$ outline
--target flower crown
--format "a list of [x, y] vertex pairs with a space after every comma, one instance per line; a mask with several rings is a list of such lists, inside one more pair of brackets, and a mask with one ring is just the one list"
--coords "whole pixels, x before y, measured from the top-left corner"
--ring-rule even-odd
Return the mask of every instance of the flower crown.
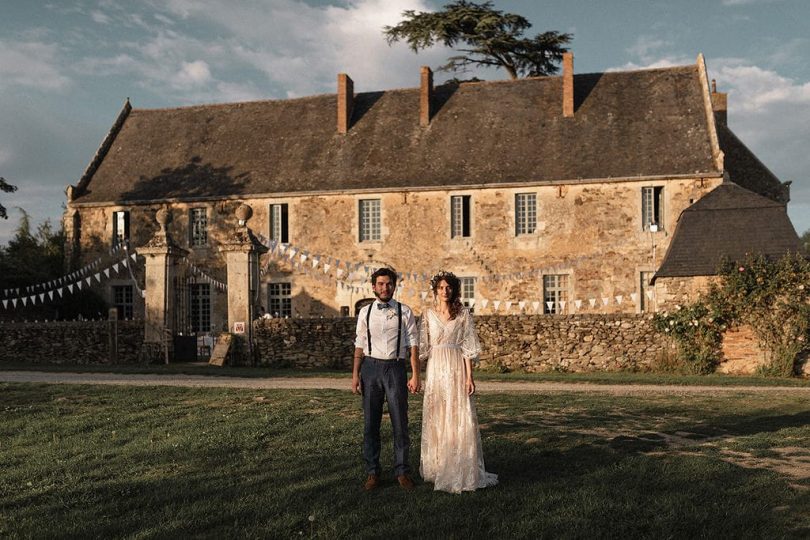
[[437, 273], [431, 278], [430, 282], [431, 290], [436, 290], [440, 281], [449, 281], [458, 282], [458, 278], [451, 272], [442, 270]]

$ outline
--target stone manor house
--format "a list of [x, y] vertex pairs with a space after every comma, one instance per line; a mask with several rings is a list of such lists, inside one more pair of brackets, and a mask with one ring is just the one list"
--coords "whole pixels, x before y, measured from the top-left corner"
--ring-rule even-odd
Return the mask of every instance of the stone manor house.
[[[156, 211], [166, 209], [172, 218], [165, 230], [184, 254], [184, 269], [176, 274], [177, 327], [194, 333], [227, 327], [227, 273], [220, 247], [236, 226], [235, 208], [245, 203], [253, 209], [247, 225], [268, 250], [259, 260], [263, 271], [254, 291], [258, 303], [277, 316], [310, 317], [350, 316], [371, 294], [367, 285], [370, 269], [389, 264], [402, 275], [399, 297], [420, 312], [428, 289], [426, 277], [440, 269], [450, 269], [463, 278], [463, 299], [480, 313], [629, 313], [651, 311], [695, 293], [695, 281], [714, 273], [721, 254], [737, 255], [751, 247], [776, 254], [798, 247], [798, 238], [785, 213], [790, 192], [731, 131], [726, 122], [726, 95], [712, 88], [702, 56], [693, 65], [636, 71], [574, 74], [572, 54], [564, 57], [562, 75], [509, 81], [433, 85], [431, 70], [422, 67], [420, 87], [355, 94], [350, 76], [339, 74], [337, 93], [293, 99], [207, 105], [151, 110], [132, 108], [128, 100], [78, 184], [68, 187], [65, 218], [70, 264], [76, 269], [125, 240], [136, 253], [157, 232]], [[124, 317], [143, 317], [143, 257], [139, 256], [131, 277], [120, 274], [96, 286]]]

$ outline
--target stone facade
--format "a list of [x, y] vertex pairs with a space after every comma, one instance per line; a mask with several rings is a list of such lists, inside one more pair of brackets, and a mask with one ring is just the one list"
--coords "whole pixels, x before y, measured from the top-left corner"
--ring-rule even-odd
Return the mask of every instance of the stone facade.
[[662, 311], [673, 310], [679, 305], [686, 305], [695, 301], [707, 292], [712, 284], [718, 282], [719, 278], [716, 276], [690, 276], [688, 277], [677, 277], [657, 278], [654, 285], [655, 297], [657, 300], [657, 308]]
[[[476, 316], [476, 324], [483, 350], [479, 366], [484, 369], [529, 372], [566, 371], [574, 372], [601, 371], [642, 370], [650, 369], [658, 356], [668, 351], [669, 343], [652, 329], [649, 315], [617, 314], [613, 315], [581, 315], [559, 316], [530, 315], [510, 316]], [[353, 319], [271, 319], [256, 321], [256, 334], [261, 364], [278, 367], [351, 369], [355, 324]]]
[[136, 363], [144, 340], [144, 326], [142, 321], [77, 321], [75, 322], [46, 322], [6, 323], [0, 324], [0, 363], [53, 364], [107, 364], [111, 363], [126, 364]]
[[[654, 301], [644, 296], [641, 272], [653, 274], [665, 253], [680, 212], [717, 185], [722, 179], [697, 177], [595, 182], [458, 190], [423, 190], [297, 195], [245, 200], [253, 209], [250, 229], [264, 236], [270, 236], [270, 204], [287, 204], [288, 242], [311, 255], [321, 255], [374, 267], [390, 265], [400, 272], [430, 275], [441, 268], [450, 269], [460, 276], [475, 278], [474, 298], [543, 304], [543, 277], [536, 272], [566, 276], [564, 313], [633, 313], [655, 309]], [[367, 272], [356, 272], [338, 280], [332, 270], [330, 280], [318, 279], [290, 265], [289, 259], [265, 255], [262, 261], [268, 271], [263, 275], [260, 298], [267, 308], [268, 282], [291, 284], [292, 317], [331, 317], [356, 312], [356, 303], [370, 295]], [[174, 218], [167, 230], [180, 246], [189, 251], [188, 260], [218, 280], [226, 281], [225, 261], [218, 248], [235, 225], [233, 214], [239, 200], [169, 203]], [[130, 211], [129, 239], [134, 249], [145, 244], [157, 230], [154, 215], [161, 206], [152, 204], [126, 206], [75, 206], [81, 234], [75, 235], [82, 258], [88, 260], [109, 248], [113, 235], [112, 214], [118, 210]], [[644, 231], [642, 224], [642, 187], [663, 187], [662, 222], [657, 232]], [[380, 201], [380, 241], [359, 241], [359, 200], [376, 199]], [[537, 223], [535, 233], [515, 234], [516, 194], [535, 194]], [[470, 196], [470, 236], [451, 238], [451, 196]], [[208, 240], [204, 246], [192, 246], [189, 224], [191, 208], [206, 208]], [[211, 289], [211, 329], [225, 329], [227, 320], [227, 294]], [[426, 283], [402, 283], [400, 298], [419, 312]], [[143, 315], [143, 300], [136, 298], [135, 317]], [[476, 311], [485, 314], [493, 312], [479, 303]], [[105, 296], [110, 297], [113, 283], [108, 281]], [[583, 301], [578, 311], [573, 304], [576, 299]], [[598, 301], [593, 308], [587, 300], [593, 298]], [[622, 305], [614, 301], [617, 296], [624, 298]], [[496, 280], [485, 279], [494, 275], [501, 276]]]

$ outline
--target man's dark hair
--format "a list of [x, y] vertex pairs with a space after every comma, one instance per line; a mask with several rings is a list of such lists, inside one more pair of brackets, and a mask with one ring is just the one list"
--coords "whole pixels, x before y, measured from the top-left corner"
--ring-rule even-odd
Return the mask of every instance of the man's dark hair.
[[397, 275], [391, 268], [383, 267], [376, 270], [371, 276], [371, 282], [372, 286], [374, 286], [378, 277], [382, 276], [386, 276], [390, 278], [391, 284], [395, 286], [397, 282]]

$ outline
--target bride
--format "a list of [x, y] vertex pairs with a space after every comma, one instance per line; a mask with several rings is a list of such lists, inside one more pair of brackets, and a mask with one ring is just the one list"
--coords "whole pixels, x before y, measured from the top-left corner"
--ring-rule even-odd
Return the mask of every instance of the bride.
[[455, 493], [473, 490], [497, 484], [497, 474], [485, 472], [482, 447], [474, 399], [475, 385], [472, 372], [472, 363], [480, 354], [480, 346], [470, 312], [460, 303], [460, 281], [453, 273], [441, 271], [431, 279], [431, 287], [437, 301], [435, 309], [428, 309], [423, 313], [420, 324], [419, 350], [421, 360], [428, 358], [423, 409], [420, 472], [423, 480], [434, 483], [434, 489]]

